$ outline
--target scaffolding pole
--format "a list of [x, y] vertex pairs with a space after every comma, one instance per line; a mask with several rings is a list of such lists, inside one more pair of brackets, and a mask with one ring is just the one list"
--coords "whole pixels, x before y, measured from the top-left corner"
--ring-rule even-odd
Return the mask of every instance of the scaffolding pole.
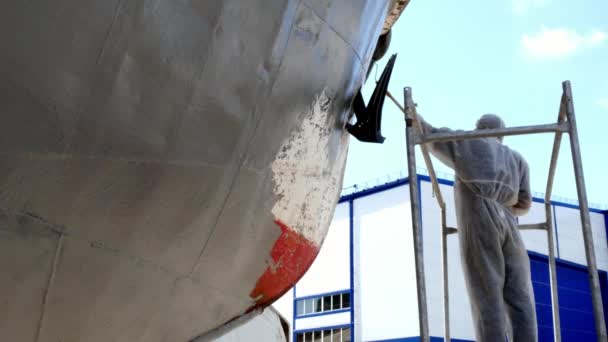
[[441, 212], [442, 252], [444, 331], [444, 341], [450, 341], [449, 289], [448, 280], [447, 235], [457, 233], [457, 229], [446, 225], [446, 207], [439, 187], [427, 144], [435, 142], [542, 133], [555, 133], [545, 197], [545, 222], [531, 224], [519, 225], [519, 230], [535, 229], [547, 231], [552, 305], [554, 340], [560, 342], [561, 336], [555, 256], [554, 233], [554, 224], [552, 218], [551, 196], [556, 166], [563, 132], [570, 134], [570, 141], [582, 226], [589, 279], [592, 297], [595, 324], [598, 341], [607, 342], [607, 337], [597, 268], [586, 192], [570, 82], [565, 80], [562, 84], [562, 92], [557, 123], [553, 124], [482, 130], [437, 133], [424, 135], [417, 114], [410, 87], [404, 88], [404, 98], [405, 108], [401, 107], [396, 99], [388, 92], [388, 96], [400, 109], [404, 114], [406, 125], [406, 136], [410, 197], [412, 216], [420, 330], [421, 341], [429, 341], [426, 293], [424, 275], [423, 248], [421, 236], [420, 205], [418, 196], [419, 188], [416, 171], [415, 145], [420, 145], [424, 159]]
[[599, 341], [608, 341], [607, 336], [601, 295], [601, 291], [597, 269], [589, 210], [582, 166], [582, 160], [579, 143], [576, 121], [570, 82], [567, 81], [563, 83], [563, 93], [566, 98], [566, 113], [567, 121], [570, 125], [570, 143], [578, 197], [583, 234], [587, 263], [588, 274], [592, 295], [595, 325]]
[[[561, 142], [562, 132], [556, 132], [555, 134], [546, 188], [544, 201], [549, 257], [549, 268], [551, 292], [552, 310], [554, 341], [561, 341], [561, 325], [559, 313], [559, 306], [556, 269], [555, 256], [554, 233], [554, 227], [551, 202], [551, 198], [554, 178]], [[562, 94], [560, 102], [558, 117], [558, 124], [562, 124], [565, 118], [566, 108], [565, 104], [566, 96]]]
[[[421, 234], [421, 227], [420, 206], [418, 194], [418, 182], [416, 170], [415, 151], [415, 144], [412, 140], [415, 135], [415, 128], [413, 125], [413, 120], [406, 116], [405, 118], [406, 124], [406, 134], [407, 156], [408, 160], [409, 183], [412, 222], [415, 259], [417, 290], [418, 310], [420, 337], [422, 342], [429, 342], [430, 338], [428, 326], [428, 317], [425, 280], [423, 253], [423, 248]], [[409, 88], [405, 88], [404, 91], [406, 99], [405, 103], [406, 111], [411, 110], [414, 106]]]

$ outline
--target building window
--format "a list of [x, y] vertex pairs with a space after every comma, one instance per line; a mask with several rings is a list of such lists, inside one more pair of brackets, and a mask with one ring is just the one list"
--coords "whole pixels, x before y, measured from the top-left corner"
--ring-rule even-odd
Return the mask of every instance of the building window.
[[346, 292], [324, 295], [307, 298], [299, 299], [296, 300], [296, 316], [299, 317], [314, 314], [342, 310], [350, 308], [350, 292], [346, 291]]
[[314, 331], [304, 332], [296, 332], [296, 342], [351, 342], [351, 335], [349, 326], [344, 328], [324, 329]]
[[341, 307], [341, 299], [342, 295], [340, 294], [335, 294], [337, 295], [332, 295], [332, 310], [339, 310]]

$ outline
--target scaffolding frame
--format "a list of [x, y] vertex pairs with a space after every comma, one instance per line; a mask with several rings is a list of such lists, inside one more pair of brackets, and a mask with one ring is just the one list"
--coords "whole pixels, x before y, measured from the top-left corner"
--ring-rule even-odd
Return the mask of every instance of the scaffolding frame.
[[563, 81], [562, 91], [557, 122], [553, 124], [513, 127], [508, 128], [424, 134], [421, 124], [417, 119], [416, 105], [412, 98], [412, 88], [404, 87], [404, 109], [389, 91], [386, 95], [397, 105], [404, 114], [406, 126], [406, 140], [409, 182], [416, 274], [419, 322], [420, 335], [421, 341], [430, 342], [427, 306], [419, 196], [419, 185], [416, 170], [415, 146], [419, 144], [430, 177], [434, 194], [441, 211], [443, 292], [444, 334], [444, 341], [450, 341], [450, 322], [447, 241], [447, 236], [459, 232], [456, 228], [446, 226], [446, 208], [429, 153], [427, 144], [434, 142], [543, 133], [555, 133], [544, 201], [546, 222], [519, 225], [520, 230], [536, 229], [547, 231], [552, 307], [554, 341], [561, 342], [561, 336], [556, 268], [555, 259], [554, 232], [551, 209], [551, 196], [556, 166], [563, 133], [570, 134], [570, 144], [576, 184], [589, 279], [591, 291], [595, 325], [598, 341], [608, 341], [595, 254], [579, 142], [570, 81]]

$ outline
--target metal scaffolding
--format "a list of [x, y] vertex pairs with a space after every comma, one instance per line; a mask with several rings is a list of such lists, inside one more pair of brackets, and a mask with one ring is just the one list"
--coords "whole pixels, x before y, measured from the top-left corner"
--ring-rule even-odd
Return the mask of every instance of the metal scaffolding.
[[562, 93], [557, 123], [553, 124], [482, 130], [424, 134], [420, 123], [417, 119], [416, 106], [412, 98], [412, 91], [410, 87], [404, 88], [404, 109], [390, 93], [386, 94], [404, 113], [406, 125], [406, 138], [411, 209], [415, 258], [419, 321], [421, 341], [430, 342], [428, 322], [420, 211], [419, 192], [416, 170], [415, 146], [420, 145], [422, 153], [431, 181], [437, 202], [441, 210], [443, 291], [444, 329], [444, 341], [450, 341], [449, 289], [448, 281], [447, 235], [457, 233], [457, 229], [446, 225], [446, 208], [428, 150], [427, 144], [433, 142], [542, 133], [551, 133], [555, 134], [544, 201], [546, 221], [541, 223], [520, 225], [518, 229], [529, 229], [546, 230], [548, 242], [554, 340], [561, 341], [558, 294], [554, 247], [553, 226], [551, 211], [551, 194], [562, 134], [567, 132], [570, 136], [570, 143], [581, 218], [589, 281], [591, 290], [595, 324], [598, 341], [608, 341], [606, 332], [600, 287], [595, 254], [584, 178], [570, 82], [565, 80], [562, 84]]

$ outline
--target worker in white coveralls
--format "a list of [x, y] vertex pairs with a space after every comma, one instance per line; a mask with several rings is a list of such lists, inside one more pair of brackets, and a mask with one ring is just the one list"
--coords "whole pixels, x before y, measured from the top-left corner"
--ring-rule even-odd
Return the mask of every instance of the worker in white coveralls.
[[[431, 143], [430, 150], [432, 154], [455, 171], [455, 200], [462, 264], [478, 342], [503, 342], [508, 335], [513, 342], [534, 342], [538, 340], [534, 295], [532, 287], [529, 259], [518, 228], [516, 217], [526, 214], [531, 206], [531, 196], [528, 164], [521, 155], [502, 144], [502, 138], [491, 137], [474, 139]], [[476, 123], [476, 130], [505, 128], [502, 118], [492, 114], [485, 114]], [[425, 134], [451, 131], [446, 128], [435, 128], [419, 117]]]

